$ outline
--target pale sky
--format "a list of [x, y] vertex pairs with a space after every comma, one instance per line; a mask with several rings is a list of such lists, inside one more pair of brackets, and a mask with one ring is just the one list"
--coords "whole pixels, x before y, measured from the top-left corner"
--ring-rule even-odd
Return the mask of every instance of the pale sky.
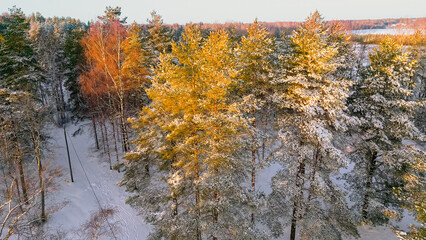
[[39, 11], [44, 17], [63, 16], [70, 16], [84, 21], [88, 21], [102, 15], [106, 6], [122, 6], [122, 16], [128, 16], [128, 22], [146, 23], [146, 19], [150, 17], [150, 12], [155, 9], [163, 18], [165, 23], [176, 23], [183, 24], [191, 22], [217, 23], [232, 22], [252, 22], [256, 17], [261, 21], [271, 22], [276, 21], [303, 21], [309, 14], [317, 9], [326, 20], [339, 19], [366, 19], [389, 18], [426, 17], [426, 0], [208, 0], [93, 0], [0, 0], [0, 13], [6, 12], [14, 5], [21, 8], [26, 15]]

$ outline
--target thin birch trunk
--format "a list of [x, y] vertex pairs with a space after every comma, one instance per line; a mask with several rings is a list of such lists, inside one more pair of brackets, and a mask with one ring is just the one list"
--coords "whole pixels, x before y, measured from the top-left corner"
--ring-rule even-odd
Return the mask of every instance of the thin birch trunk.
[[[117, 145], [116, 137], [115, 128], [115, 124], [113, 120], [111, 118], [110, 121], [112, 126], [112, 130], [114, 142], [114, 148], [116, 157], [116, 161], [118, 165], [119, 163], [119, 155]], [[118, 172], [120, 172], [120, 170], [118, 167]]]

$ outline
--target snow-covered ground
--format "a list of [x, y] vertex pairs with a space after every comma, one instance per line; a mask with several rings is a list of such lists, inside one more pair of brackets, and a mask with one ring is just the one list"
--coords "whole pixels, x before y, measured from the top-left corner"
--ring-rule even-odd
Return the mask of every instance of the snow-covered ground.
[[[49, 192], [47, 206], [51, 209], [57, 208], [57, 211], [50, 211], [46, 228], [50, 232], [54, 233], [58, 231], [68, 232], [72, 239], [77, 239], [75, 233], [81, 230], [81, 226], [89, 220], [91, 214], [100, 209], [75, 152], [74, 147], [96, 194], [103, 208], [112, 208], [116, 210], [114, 217], [110, 219], [110, 223], [118, 223], [119, 230], [114, 233], [119, 240], [141, 240], [146, 239], [152, 226], [145, 223], [143, 217], [137, 214], [137, 210], [132, 208], [124, 202], [129, 194], [116, 184], [122, 178], [122, 173], [110, 170], [105, 156], [95, 149], [94, 142], [91, 132], [90, 122], [82, 122], [78, 126], [72, 125], [68, 127], [70, 153], [74, 177], [74, 183], [70, 182], [69, 170], [63, 133], [61, 128], [51, 128], [53, 156], [52, 167], [61, 167], [63, 174], [57, 180], [59, 184], [57, 191]], [[393, 240], [397, 239], [389, 226], [372, 227], [363, 225], [359, 230], [362, 240]], [[270, 193], [270, 186], [271, 178], [279, 168], [279, 164], [272, 164], [260, 170], [257, 176], [257, 184], [258, 190]], [[409, 222], [413, 221], [412, 217], [401, 223], [407, 227]], [[81, 133], [75, 136], [71, 135], [81, 127]], [[278, 239], [287, 239], [288, 233]], [[104, 239], [113, 239], [110, 234]]]
[[[376, 227], [370, 226], [362, 226], [358, 228], [360, 236], [357, 240], [398, 240], [395, 234], [392, 230], [390, 226], [380, 226]], [[270, 183], [271, 185], [271, 179], [273, 176], [280, 168], [279, 164], [272, 164], [260, 170], [257, 178], [258, 180], [257, 184], [259, 191], [262, 191], [268, 194], [271, 192]], [[409, 223], [412, 223], [414, 220], [412, 216], [408, 216], [408, 212], [404, 217], [402, 222], [398, 224], [399, 226], [404, 228], [404, 229], [408, 230]], [[276, 240], [284, 240], [288, 239], [289, 233], [289, 228], [285, 230], [283, 235]], [[354, 240], [357, 238], [347, 238], [347, 240]]]
[[360, 35], [375, 34], [382, 34], [399, 35], [403, 34], [407, 35], [412, 34], [416, 31], [413, 29], [363, 29], [361, 30], [352, 30], [351, 33], [354, 34]]
[[[70, 182], [68, 162], [63, 131], [61, 128], [51, 128], [52, 146], [54, 158], [52, 166], [60, 167], [63, 173], [59, 180], [58, 190], [54, 192], [49, 193], [47, 207], [53, 207], [64, 206], [50, 215], [46, 226], [49, 232], [55, 232], [59, 230], [70, 233], [72, 239], [78, 239], [73, 235], [81, 230], [81, 225], [87, 222], [90, 218], [91, 214], [100, 209], [97, 202], [83, 171], [82, 165], [85, 170], [93, 188], [103, 208], [112, 208], [116, 210], [114, 217], [110, 219], [110, 223], [117, 223], [119, 230], [114, 232], [118, 239], [122, 240], [145, 239], [148, 235], [151, 227], [145, 223], [143, 217], [137, 214], [137, 211], [125, 203], [125, 201], [128, 195], [123, 188], [118, 186], [117, 183], [121, 178], [122, 174], [115, 171], [109, 170], [109, 166], [105, 158], [101, 156], [100, 152], [95, 151], [94, 140], [91, 136], [90, 122], [84, 122], [76, 126], [72, 125], [67, 128], [72, 166], [74, 178], [74, 183]], [[73, 137], [72, 133], [76, 131], [80, 127], [82, 127], [82, 133]], [[82, 166], [79, 163], [76, 152], [80, 158]], [[110, 237], [105, 237], [101, 239], [115, 239]], [[113, 236], [110, 232], [108, 236]]]

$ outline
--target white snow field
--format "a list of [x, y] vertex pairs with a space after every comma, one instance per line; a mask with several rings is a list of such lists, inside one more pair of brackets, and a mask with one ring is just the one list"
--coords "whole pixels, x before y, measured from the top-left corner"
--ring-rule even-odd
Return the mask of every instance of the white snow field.
[[399, 35], [404, 34], [402, 35], [407, 35], [415, 33], [415, 30], [413, 29], [363, 29], [361, 30], [354, 30], [350, 31], [350, 33], [360, 35], [374, 34], [379, 35], [383, 35], [387, 34], [392, 35]]
[[[74, 177], [74, 183], [70, 183], [69, 167], [62, 128], [51, 128], [53, 159], [52, 167], [60, 167], [63, 175], [56, 179], [59, 183], [58, 190], [48, 193], [48, 200], [47, 205], [48, 209], [58, 208], [55, 212], [50, 211], [46, 225], [46, 229], [52, 233], [59, 231], [67, 232], [77, 240], [74, 234], [81, 229], [81, 225], [87, 222], [90, 218], [91, 214], [100, 209], [74, 150], [74, 146], [94, 190], [103, 208], [112, 208], [117, 211], [109, 223], [118, 223], [119, 230], [115, 231], [116, 238], [120, 240], [142, 240], [146, 239], [152, 227], [144, 222], [143, 216], [137, 214], [137, 210], [124, 203], [128, 195], [123, 187], [117, 185], [123, 174], [110, 170], [107, 161], [107, 157], [96, 151], [91, 131], [91, 122], [86, 121], [77, 125], [69, 125], [67, 129], [69, 141], [70, 152]], [[389, 226], [374, 227], [370, 226], [359, 226], [360, 240], [396, 240], [397, 238]], [[258, 172], [256, 185], [259, 191], [263, 191], [267, 194], [271, 193], [270, 183], [272, 177], [280, 167], [277, 163], [265, 167]], [[414, 220], [408, 213], [399, 225], [406, 229]], [[114, 239], [113, 235], [109, 234], [101, 239]], [[81, 133], [75, 136], [71, 135], [81, 127]], [[289, 234], [285, 234], [278, 239], [287, 240]], [[113, 150], [110, 158], [115, 159]]]
[[[137, 211], [125, 203], [128, 193], [126, 193], [124, 188], [117, 185], [123, 174], [113, 170], [109, 170], [109, 166], [106, 160], [106, 156], [101, 159], [100, 152], [96, 151], [94, 139], [91, 135], [90, 122], [85, 121], [77, 126], [71, 125], [67, 128], [72, 166], [74, 178], [74, 183], [70, 182], [70, 177], [64, 136], [62, 128], [51, 128], [52, 144], [52, 148], [54, 152], [54, 158], [53, 165], [61, 168], [63, 173], [59, 180], [58, 191], [49, 193], [47, 207], [58, 206], [65, 204], [62, 209], [60, 209], [48, 217], [47, 227], [49, 232], [63, 231], [73, 233], [78, 232], [82, 225], [90, 219], [91, 213], [98, 211], [99, 209], [96, 199], [86, 178], [82, 166], [83, 166], [94, 190], [103, 208], [114, 208], [116, 212], [113, 218], [109, 222], [118, 224], [119, 230], [114, 232], [118, 240], [133, 240], [146, 239], [149, 233], [151, 226], [145, 223], [143, 217], [137, 214]], [[79, 127], [82, 127], [82, 133], [73, 137], [72, 133], [76, 131]], [[74, 150], [73, 144], [83, 165], [81, 166]], [[114, 239], [112, 233], [107, 237], [101, 239]]]

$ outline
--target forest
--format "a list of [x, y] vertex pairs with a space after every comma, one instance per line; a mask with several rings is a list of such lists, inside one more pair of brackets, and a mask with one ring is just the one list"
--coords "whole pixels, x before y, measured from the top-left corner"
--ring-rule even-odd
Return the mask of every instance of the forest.
[[[120, 174], [119, 187], [127, 192], [125, 203], [151, 227], [145, 239], [291, 239], [356, 239], [362, 237], [362, 227], [389, 227], [396, 239], [426, 239], [426, 205], [426, 80], [425, 30], [420, 28], [412, 35], [378, 37], [371, 41], [360, 40], [345, 31], [345, 26], [338, 21], [325, 21], [317, 10], [290, 31], [272, 31], [256, 19], [243, 32], [231, 24], [213, 27], [205, 24], [167, 25], [155, 10], [146, 24], [128, 23], [118, 7], [107, 7], [104, 15], [88, 23], [72, 18], [45, 18], [39, 13], [25, 14], [20, 8], [12, 7], [0, 18], [0, 239], [133, 239], [119, 234], [121, 227], [111, 220], [118, 210], [101, 205], [103, 199], [95, 194], [98, 186], [90, 183], [91, 174], [83, 170], [89, 184], [87, 190], [93, 192], [100, 209], [81, 221], [81, 227], [72, 233], [46, 228], [55, 213], [61, 213], [61, 207], [52, 200], [63, 185], [85, 180], [72, 170], [87, 162], [77, 144], [92, 146], [90, 151], [100, 155], [110, 174]], [[58, 136], [64, 142], [66, 168], [58, 167], [52, 152], [56, 151], [52, 141]], [[76, 135], [89, 134], [85, 142], [77, 142]], [[400, 221], [410, 218], [408, 227], [401, 227]]]

